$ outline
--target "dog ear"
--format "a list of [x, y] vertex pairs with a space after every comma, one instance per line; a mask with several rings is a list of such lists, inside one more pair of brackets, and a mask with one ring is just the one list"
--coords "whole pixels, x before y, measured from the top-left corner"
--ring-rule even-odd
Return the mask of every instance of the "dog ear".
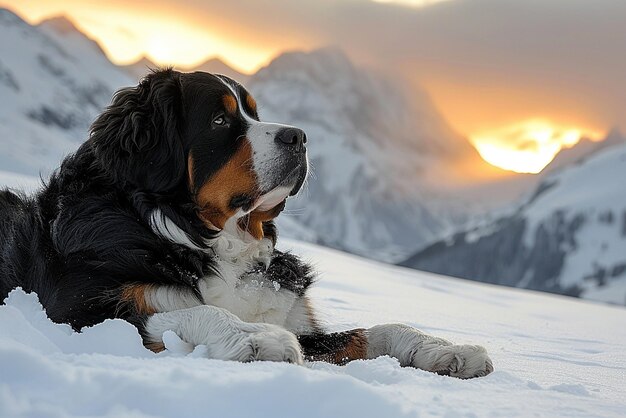
[[138, 86], [119, 90], [114, 96], [112, 103], [93, 123], [90, 130], [90, 138], [96, 158], [101, 166], [120, 184], [154, 192], [165, 192], [173, 190], [184, 178], [186, 167], [183, 145], [180, 136], [181, 94], [180, 81], [181, 73], [169, 69], [153, 72], [142, 79]]

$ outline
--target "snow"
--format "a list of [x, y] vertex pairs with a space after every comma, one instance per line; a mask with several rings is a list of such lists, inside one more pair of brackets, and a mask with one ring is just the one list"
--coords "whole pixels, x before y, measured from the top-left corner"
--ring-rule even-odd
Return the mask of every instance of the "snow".
[[[626, 304], [626, 196], [622, 182], [626, 175], [626, 139], [614, 130], [605, 140], [606, 144], [594, 145], [591, 150], [587, 145], [584, 156], [569, 165], [562, 165], [544, 175], [541, 183], [518, 204], [500, 212], [468, 224], [466, 231], [458, 230], [408, 259], [404, 264], [419, 269], [487, 282], [563, 293], [587, 299], [622, 305]], [[584, 152], [571, 149], [574, 153], [561, 159], [561, 163], [568, 159], [581, 156]], [[497, 247], [498, 256], [494, 258], [493, 253]]]
[[[389, 322], [403, 322], [461, 343], [475, 343], [487, 346], [497, 370], [486, 378], [463, 381], [401, 367], [391, 358], [354, 362], [344, 367], [312, 362], [303, 367], [271, 363], [243, 364], [203, 359], [204, 347], [191, 348], [170, 332], [165, 339], [168, 351], [157, 355], [143, 348], [138, 332], [125, 321], [110, 320], [76, 334], [68, 326], [50, 323], [34, 296], [15, 290], [0, 309], [0, 417], [135, 417], [242, 416], [303, 417], [326, 416], [390, 417], [411, 416], [561, 416], [624, 416], [626, 310], [550, 295], [490, 286], [389, 266], [294, 241], [283, 241], [282, 246], [310, 260], [322, 274], [312, 296], [330, 330], [340, 330]], [[252, 85], [264, 116], [301, 125], [311, 134], [310, 154], [319, 179], [311, 182], [305, 208], [291, 207], [279, 220], [281, 235], [315, 242], [321, 235], [336, 237], [332, 245], [393, 258], [398, 237], [432, 239], [447, 225], [447, 200], [422, 205], [421, 184], [415, 184], [414, 166], [432, 167], [438, 159], [455, 152], [457, 142], [426, 97], [415, 98], [419, 120], [407, 120], [396, 110], [404, 106], [402, 96], [376, 78], [362, 73], [337, 52], [321, 51], [313, 61], [300, 54], [289, 54], [255, 76]], [[108, 102], [115, 89], [135, 82], [108, 61], [99, 48], [60, 19], [33, 28], [8, 11], [0, 10], [0, 137], [0, 185], [35, 191], [41, 183], [36, 174], [46, 174], [87, 137], [87, 126]], [[535, 225], [557, 209], [586, 214], [590, 221], [581, 227], [578, 248], [563, 266], [568, 278], [597, 262], [610, 267], [623, 260], [624, 237], [618, 234], [619, 211], [626, 207], [617, 179], [623, 178], [626, 154], [613, 151], [594, 158], [586, 171], [564, 170], [552, 173], [561, 183], [541, 196], [527, 212]], [[605, 286], [585, 289], [585, 297], [622, 303], [626, 290], [626, 275]], [[613, 227], [596, 219], [608, 210], [614, 210]], [[396, 154], [385, 154], [387, 142], [393, 136]], [[397, 225], [372, 223], [377, 219], [399, 219]], [[415, 124], [420, 125], [420, 142], [412, 140]], [[280, 112], [285, 102], [295, 103], [286, 115]], [[361, 231], [380, 239], [364, 242]], [[419, 219], [408, 228], [404, 219]], [[364, 109], [375, 109], [374, 115], [361, 114]]]
[[591, 417], [623, 416], [626, 362], [624, 325], [626, 310], [560, 297], [463, 281], [381, 264], [308, 244], [288, 240], [281, 245], [312, 261], [322, 274], [312, 296], [332, 331], [387, 322], [404, 322], [455, 341], [483, 344], [489, 350], [497, 370], [485, 378], [464, 381], [407, 368], [400, 368], [395, 360], [387, 357], [366, 361], [357, 361], [342, 367], [321, 363], [308, 363], [304, 367], [274, 363], [244, 364], [204, 359], [202, 346], [187, 354], [190, 349], [173, 334], [166, 336], [167, 351], [156, 355], [144, 349], [135, 328], [121, 320], [110, 320], [77, 334], [65, 325], [51, 324], [34, 296], [14, 291], [0, 309], [0, 417], [180, 417], [201, 416], [238, 417], [246, 416], [299, 417], [353, 416], [366, 417], [548, 416]]
[[[562, 170], [546, 179], [555, 184], [538, 197], [525, 211], [528, 222], [528, 232], [533, 232], [554, 213], [562, 211], [569, 221], [578, 216], [585, 220], [576, 234], [576, 242], [566, 258], [561, 275], [561, 282], [565, 285], [579, 284], [583, 289], [583, 297], [618, 304], [626, 304], [626, 271], [616, 277], [610, 277], [612, 270], [621, 265], [626, 266], [626, 234], [624, 230], [626, 223], [626, 194], [618, 192], [626, 171], [626, 145], [619, 145], [601, 151], [582, 163]], [[608, 278], [603, 286], [598, 286], [593, 282], [583, 280], [583, 277], [596, 275], [599, 269], [606, 269]], [[532, 240], [530, 233], [525, 236], [527, 242]], [[610, 212], [610, 221], [606, 218]]]
[[134, 84], [133, 80], [107, 60], [98, 46], [75, 30], [58, 32], [61, 21], [49, 22], [41, 27], [33, 27], [8, 10], [0, 8], [0, 111], [0, 170], [36, 175], [41, 171], [45, 175], [58, 166], [65, 155], [73, 151], [86, 139], [88, 126], [110, 101], [113, 92], [120, 87]]

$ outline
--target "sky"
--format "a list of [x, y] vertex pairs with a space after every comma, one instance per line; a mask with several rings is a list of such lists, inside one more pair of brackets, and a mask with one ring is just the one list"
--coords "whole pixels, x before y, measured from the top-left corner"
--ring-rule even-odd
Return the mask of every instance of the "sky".
[[582, 135], [598, 140], [612, 127], [626, 128], [626, 0], [231, 0], [227, 2], [215, 0], [94, 1], [90, 0], [23, 0], [7, 3], [0, 0], [32, 23], [55, 14], [64, 14], [100, 43], [114, 63], [129, 63], [144, 55], [161, 64], [194, 65], [211, 56], [219, 56], [232, 66], [245, 72], [254, 72], [283, 51], [337, 45], [346, 51], [355, 61], [404, 80], [409, 90], [413, 85], [424, 88], [452, 127], [470, 139], [487, 161], [511, 170], [536, 172], [549, 162], [562, 146], [571, 146]]

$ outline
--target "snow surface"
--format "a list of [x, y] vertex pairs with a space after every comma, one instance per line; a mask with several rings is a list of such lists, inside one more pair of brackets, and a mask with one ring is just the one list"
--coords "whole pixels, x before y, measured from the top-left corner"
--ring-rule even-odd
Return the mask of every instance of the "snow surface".
[[216, 416], [223, 418], [252, 416], [291, 417], [332, 417], [337, 416], [382, 417], [534, 416], [601, 417], [622, 416], [626, 410], [624, 373], [626, 369], [625, 334], [626, 310], [566, 298], [463, 281], [380, 264], [308, 244], [287, 241], [283, 245], [313, 262], [322, 274], [312, 296], [332, 331], [387, 322], [404, 322], [455, 341], [484, 344], [490, 353], [497, 371], [484, 378], [464, 381], [407, 368], [400, 368], [396, 360], [386, 357], [368, 361], [356, 361], [342, 367], [321, 363], [308, 363], [304, 367], [274, 363], [238, 363], [204, 359], [202, 346], [186, 356], [186, 347], [171, 333], [167, 339], [168, 351], [157, 355], [145, 350], [135, 329], [123, 320], [110, 320], [76, 335], [68, 326], [50, 323], [34, 296], [15, 290], [0, 309], [0, 417], [171, 417]]

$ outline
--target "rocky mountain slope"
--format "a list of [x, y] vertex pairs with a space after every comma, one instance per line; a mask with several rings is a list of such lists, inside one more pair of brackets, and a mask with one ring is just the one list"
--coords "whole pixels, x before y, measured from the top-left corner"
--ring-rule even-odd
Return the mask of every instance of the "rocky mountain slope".
[[457, 233], [422, 250], [401, 264], [417, 269], [498, 284], [560, 293], [619, 304], [626, 304], [626, 195], [623, 180], [626, 176], [626, 142], [618, 133], [613, 131], [607, 141], [615, 146], [604, 147], [572, 164], [560, 167], [547, 174], [534, 192], [512, 213], [462, 232]]
[[69, 21], [56, 20], [43, 23], [40, 27], [33, 27], [8, 10], [0, 8], [0, 114], [0, 166], [2, 170], [32, 175], [47, 171], [57, 166], [64, 155], [74, 150], [86, 137], [87, 128], [94, 118], [110, 101], [112, 93], [119, 87], [132, 84], [129, 77], [109, 62], [96, 43], [83, 36], [77, 36]]

